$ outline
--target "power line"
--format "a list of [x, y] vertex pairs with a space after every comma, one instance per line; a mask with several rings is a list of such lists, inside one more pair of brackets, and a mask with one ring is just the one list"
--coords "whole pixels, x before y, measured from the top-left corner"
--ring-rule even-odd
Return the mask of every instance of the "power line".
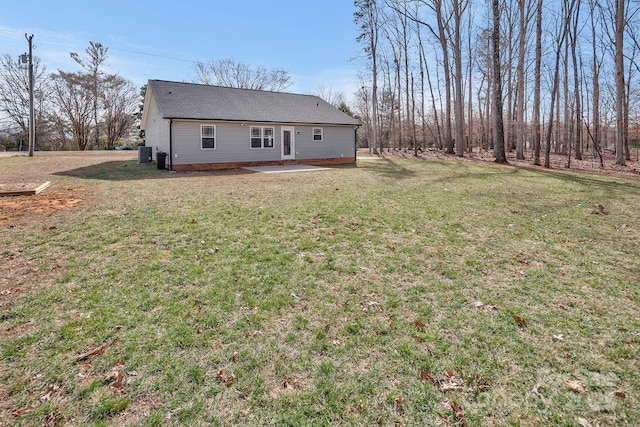
[[117, 48], [110, 47], [112, 50], [125, 52], [138, 54], [143, 55], [160, 58], [183, 62], [191, 63], [195, 63], [197, 61], [193, 60], [190, 60], [163, 55], [155, 54], [134, 50], [120, 48], [116, 47]]

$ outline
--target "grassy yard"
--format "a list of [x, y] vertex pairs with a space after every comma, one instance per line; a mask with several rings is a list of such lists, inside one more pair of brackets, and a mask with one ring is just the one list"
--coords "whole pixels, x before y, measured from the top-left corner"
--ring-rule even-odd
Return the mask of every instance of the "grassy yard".
[[640, 183], [639, 179], [513, 168], [489, 164], [364, 158], [355, 166], [319, 172], [270, 175], [238, 172], [171, 173], [129, 160], [102, 162], [96, 157], [49, 162], [50, 172], [37, 157], [0, 159], [3, 179], [25, 171], [54, 184], [38, 197], [0, 199], [0, 276], [0, 425], [51, 426], [115, 425], [444, 426], [640, 426]]

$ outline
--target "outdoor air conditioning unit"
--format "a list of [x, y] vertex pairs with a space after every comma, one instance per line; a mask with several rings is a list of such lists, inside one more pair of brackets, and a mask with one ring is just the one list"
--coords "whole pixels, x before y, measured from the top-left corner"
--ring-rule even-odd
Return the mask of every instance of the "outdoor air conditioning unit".
[[152, 161], [152, 147], [140, 146], [142, 147], [138, 147], [138, 163], [148, 163]]

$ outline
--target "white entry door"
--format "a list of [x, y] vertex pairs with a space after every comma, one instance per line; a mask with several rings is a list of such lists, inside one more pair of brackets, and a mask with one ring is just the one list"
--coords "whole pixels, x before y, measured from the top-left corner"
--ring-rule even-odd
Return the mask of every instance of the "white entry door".
[[281, 130], [282, 154], [281, 156], [282, 160], [290, 160], [295, 159], [295, 131], [294, 127], [282, 127]]

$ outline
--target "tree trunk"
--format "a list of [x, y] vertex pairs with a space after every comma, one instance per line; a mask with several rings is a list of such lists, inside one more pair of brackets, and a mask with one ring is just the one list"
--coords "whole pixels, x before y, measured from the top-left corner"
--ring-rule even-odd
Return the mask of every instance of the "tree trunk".
[[524, 64], [525, 58], [527, 27], [527, 21], [526, 2], [522, 0], [519, 3], [519, 37], [518, 54], [517, 77], [517, 94], [516, 123], [517, 127], [516, 134], [516, 156], [518, 160], [524, 160], [525, 121], [524, 123], [525, 107], [525, 98], [524, 94], [525, 86]]
[[454, 55], [455, 73], [455, 98], [454, 102], [456, 131], [455, 146], [456, 156], [462, 157], [464, 153], [464, 116], [463, 112], [464, 96], [462, 88], [463, 73], [462, 72], [462, 59], [461, 34], [461, 20], [465, 7], [460, 0], [453, 0], [454, 16], [454, 47], [453, 51]]
[[533, 124], [533, 137], [534, 165], [541, 165], [540, 159], [541, 139], [541, 132], [540, 113], [541, 108], [540, 104], [541, 92], [541, 74], [542, 30], [542, 14], [543, 0], [537, 0], [536, 19], [536, 37], [535, 60], [535, 80], [534, 87]]
[[[592, 52], [593, 56], [592, 77], [592, 140], [595, 149], [600, 155], [600, 137], [601, 133], [599, 101], [600, 101], [600, 91], [599, 78], [602, 55], [598, 54], [597, 41], [597, 30], [599, 27], [595, 20], [595, 9], [597, 2], [596, 0], [592, 0], [590, 3], [590, 18], [592, 34]], [[603, 167], [603, 162], [601, 159], [601, 167]]]
[[560, 68], [560, 61], [562, 49], [569, 29], [569, 24], [571, 19], [574, 6], [577, 0], [564, 0], [563, 5], [563, 25], [557, 39], [558, 43], [556, 53], [553, 84], [551, 93], [550, 118], [547, 133], [544, 166], [546, 168], [550, 168], [550, 158], [551, 140], [553, 128], [554, 112], [556, 98], [558, 91]]
[[625, 0], [616, 0], [615, 19], [615, 75], [616, 97], [616, 145], [615, 162], [617, 165], [626, 166], [624, 151], [624, 138], [625, 132], [624, 127], [625, 123], [624, 116], [625, 118], [624, 106], [625, 102], [624, 53], [624, 34], [626, 22], [625, 19]]
[[433, 0], [434, 10], [436, 15], [438, 30], [438, 37], [443, 53], [443, 66], [445, 85], [445, 98], [444, 139], [445, 150], [446, 154], [454, 154], [454, 148], [452, 136], [451, 102], [451, 79], [448, 40], [445, 29], [445, 20], [446, 18], [442, 9], [442, 0]]
[[505, 146], [503, 120], [501, 72], [500, 51], [500, 13], [499, 0], [492, 0], [493, 18], [492, 46], [493, 86], [493, 122], [494, 150], [495, 162], [503, 164], [507, 163], [505, 151]]
[[[468, 109], [467, 113], [468, 119], [468, 124], [467, 147], [469, 153], [473, 152], [473, 103], [473, 61], [468, 61]], [[469, 19], [468, 28], [468, 53], [470, 59], [473, 56], [472, 45], [472, 36], [473, 14], [471, 11], [468, 15]]]
[[580, 2], [578, 2], [574, 20], [573, 30], [571, 40], [571, 47], [573, 66], [574, 82], [575, 104], [575, 130], [574, 155], [576, 160], [582, 160], [582, 110], [580, 76], [579, 78], [576, 42], [578, 37], [579, 22]]

